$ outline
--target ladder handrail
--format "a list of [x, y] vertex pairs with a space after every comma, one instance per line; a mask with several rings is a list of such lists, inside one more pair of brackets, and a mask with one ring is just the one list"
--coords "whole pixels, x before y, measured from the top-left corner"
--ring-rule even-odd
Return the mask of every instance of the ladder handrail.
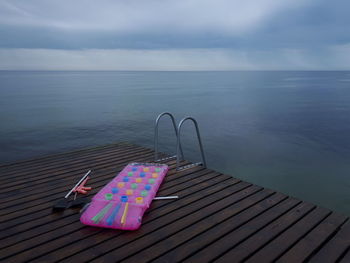
[[[190, 120], [194, 123], [196, 130], [198, 140], [201, 154], [202, 162], [203, 165], [206, 169], [206, 162], [203, 147], [200, 135], [198, 124], [196, 120], [192, 117], [184, 117], [180, 122], [177, 129], [178, 131], [177, 142], [177, 146], [176, 148], [177, 152], [176, 157], [177, 155], [176, 162], [176, 170], [179, 170], [180, 167], [179, 166], [180, 161], [179, 154], [180, 148], [182, 153], [181, 144], [180, 138], [181, 136], [181, 128], [184, 122], [188, 120]], [[199, 164], [201, 163], [196, 163]]]
[[[162, 117], [166, 115], [170, 117], [173, 124], [174, 129], [176, 137], [178, 138], [178, 130], [176, 125], [174, 116], [170, 113], [168, 112], [164, 112], [160, 114], [159, 114], [156, 120], [155, 125], [155, 130], [154, 143], [155, 157], [155, 161], [158, 160], [158, 130], [159, 122]], [[182, 147], [180, 144], [179, 149], [180, 147], [180, 153], [182, 158], [184, 158], [183, 151], [182, 152]], [[179, 153], [177, 150], [177, 154]]]

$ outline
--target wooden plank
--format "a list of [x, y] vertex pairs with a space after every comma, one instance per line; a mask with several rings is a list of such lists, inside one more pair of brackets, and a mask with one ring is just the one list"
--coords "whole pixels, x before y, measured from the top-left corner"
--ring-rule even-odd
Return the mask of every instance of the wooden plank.
[[[68, 242], [68, 243], [73, 241], [74, 243], [75, 238], [78, 237], [78, 240], [82, 238], [86, 238], [88, 236], [99, 234], [96, 232], [102, 233], [106, 233], [110, 234], [115, 237], [116, 233], [116, 232], [112, 230], [109, 231], [105, 229], [95, 229], [98, 231], [91, 231], [92, 228], [84, 226], [80, 224], [79, 223], [79, 227], [83, 230], [76, 233], [79, 235], [72, 235], [71, 232], [68, 238], [68, 236], [64, 236], [63, 238], [56, 240], [55, 240], [50, 244], [45, 244], [44, 247], [45, 249], [46, 247], [51, 248], [56, 246], [59, 248], [63, 246]], [[42, 250], [43, 247], [41, 247], [36, 250], [36, 249], [33, 250], [39, 252], [37, 253], [42, 253], [48, 249]], [[90, 241], [85, 239], [85, 241], [81, 243], [86, 246], [86, 241]], [[167, 204], [162, 204], [160, 201], [159, 205], [165, 205]], [[67, 253], [66, 249], [64, 253]], [[21, 255], [25, 257], [25, 254]], [[62, 257], [62, 254], [58, 256]], [[151, 208], [151, 212], [152, 210], [154, 208]], [[76, 228], [74, 228], [75, 232]], [[37, 256], [36, 254], [33, 255]], [[76, 245], [75, 242], [74, 245]], [[59, 241], [64, 241], [62, 242]]]
[[[6, 194], [5, 197], [6, 203], [11, 203], [11, 205], [18, 204], [23, 204], [27, 200], [33, 200], [38, 199], [34, 197], [38, 194], [41, 195], [51, 195], [60, 191], [64, 192], [63, 196], [70, 190], [71, 186], [75, 184], [87, 170], [83, 169], [75, 174], [67, 175], [56, 180], [43, 183], [37, 187], [33, 187], [31, 192], [30, 190], [31, 188], [27, 188], [28, 190], [24, 191], [21, 189], [14, 190], [11, 194]], [[111, 164], [102, 166], [92, 170], [92, 174], [91, 179], [89, 183], [95, 180], [99, 177], [101, 173], [112, 176], [114, 175], [116, 171], [128, 163], [136, 160], [140, 160], [146, 158], [147, 156], [147, 160], [152, 157], [152, 153], [146, 152], [141, 153], [124, 155], [117, 160], [111, 160]], [[26, 200], [19, 200], [24, 198]]]
[[216, 225], [205, 231], [197, 235], [186, 242], [182, 244], [177, 244], [176, 248], [172, 249], [163, 255], [154, 260], [153, 262], [180, 262], [192, 255], [194, 255], [196, 252], [217, 240], [221, 237], [230, 232], [240, 227], [255, 217], [274, 206], [281, 202], [287, 198], [284, 194], [276, 193], [247, 209], [238, 214], [231, 217], [227, 220], [215, 223]]
[[74, 171], [68, 172], [51, 171], [47, 173], [45, 177], [39, 179], [26, 184], [9, 186], [7, 189], [2, 191], [1, 196], [4, 197], [20, 193], [28, 193], [31, 189], [42, 188], [43, 185], [55, 184], [61, 182], [62, 180], [69, 179], [73, 176], [77, 176], [77, 178], [81, 178], [82, 174], [81, 173], [85, 174], [86, 171], [90, 169], [93, 171], [97, 169], [109, 169], [113, 168], [113, 163], [122, 161], [122, 159], [135, 155], [135, 156], [139, 156], [143, 154], [152, 154], [152, 151], [141, 151], [137, 152], [133, 152], [125, 153], [110, 159], [106, 161], [102, 161], [99, 159], [91, 160], [88, 165], [77, 167]]
[[[89, 236], [98, 234], [99, 230], [100, 232], [104, 232], [107, 230], [103, 229], [99, 229], [96, 231], [92, 231], [91, 233], [91, 228], [85, 226], [81, 224], [78, 220], [79, 215], [78, 214], [76, 220], [77, 224], [73, 226], [69, 226], [68, 225], [69, 229], [58, 229], [57, 233], [63, 237], [60, 239], [54, 239], [58, 237], [53, 234], [55, 233], [50, 233], [49, 238], [54, 238], [52, 241], [59, 247], [64, 245], [66, 244], [66, 240], [68, 237], [68, 242], [74, 241], [75, 237], [72, 231], [78, 234], [77, 236], [78, 240], [82, 238], [85, 238]], [[30, 252], [34, 252], [33, 256], [34, 255], [36, 256], [43, 252], [42, 246], [37, 248], [35, 248], [30, 250]], [[174, 189], [179, 186], [174, 186], [164, 191], [160, 191], [161, 194], [166, 194], [177, 189]], [[189, 190], [191, 193], [193, 189], [196, 185], [192, 182], [188, 182], [188, 185], [193, 187]], [[168, 205], [171, 203], [169, 202], [165, 203], [158, 203], [158, 208], [162, 206], [163, 205]], [[44, 246], [52, 247], [54, 245], [52, 244], [45, 243]], [[21, 258], [22, 257], [26, 258], [28, 255], [28, 253], [21, 254]], [[201, 178], [193, 179], [195, 180], [205, 180], [205, 176], [201, 176], [203, 177]], [[64, 233], [69, 233], [69, 237], [65, 234], [62, 235], [62, 231], [61, 233], [60, 230], [64, 230]], [[108, 231], [106, 232], [110, 232], [113, 236], [116, 234], [113, 230]], [[153, 211], [155, 209], [153, 205], [152, 206], [150, 211]], [[208, 180], [212, 179], [212, 177], [208, 177], [207, 181]], [[217, 177], [221, 174], [216, 174], [216, 178]], [[62, 245], [59, 241], [60, 241], [63, 240], [63, 241]], [[83, 236], [80, 235], [83, 234]]]
[[[23, 227], [25, 222], [23, 222], [23, 218], [30, 218], [29, 222], [33, 223], [35, 219], [31, 216], [27, 216], [19, 218], [22, 219], [20, 223], [18, 225], [21, 227]], [[39, 216], [38, 218], [42, 219], [43, 216], [47, 214], [51, 215], [51, 209], [43, 209], [45, 210], [39, 210], [45, 212], [45, 214], [40, 214], [40, 218]], [[90, 195], [94, 194], [98, 189], [95, 183], [94, 187], [96, 187], [96, 188], [92, 190]], [[12, 225], [7, 225], [7, 228], [0, 233], [2, 234]], [[104, 181], [106, 182], [100, 185], [102, 187], [107, 181], [108, 179], [108, 181], [112, 178], [109, 178]], [[49, 204], [48, 202], [48, 208], [52, 207], [51, 206], [50, 202]], [[168, 179], [166, 180], [172, 180], [172, 178]], [[169, 173], [170, 176], [171, 172], [171, 170]], [[12, 224], [13, 226], [13, 222], [11, 222]]]
[[85, 158], [78, 159], [74, 161], [68, 158], [65, 162], [59, 161], [54, 162], [54, 164], [50, 165], [43, 164], [35, 168], [25, 170], [22, 173], [18, 172], [16, 174], [8, 176], [6, 179], [1, 180], [1, 184], [6, 185], [6, 187], [11, 186], [18, 184], [22, 181], [30, 182], [34, 182], [44, 178], [47, 174], [51, 174], [53, 171], [57, 173], [63, 173], [74, 172], [79, 167], [89, 167], [91, 162], [98, 160], [102, 161], [108, 159], [115, 157], [124, 153], [128, 153], [144, 151], [149, 151], [149, 149], [138, 147], [129, 147], [125, 148], [119, 148], [111, 150], [107, 152], [95, 152], [91, 154]]
[[341, 256], [350, 246], [350, 222], [348, 219], [345, 224], [340, 227], [339, 231], [335, 234], [333, 238], [328, 241], [316, 254], [311, 257], [310, 263], [325, 262], [336, 262]]
[[[205, 218], [199, 222], [191, 225], [188, 227], [172, 235], [169, 235], [169, 237], [147, 248], [132, 256], [130, 256], [123, 262], [128, 262], [153, 261], [160, 256], [165, 253], [182, 244], [196, 236], [207, 231], [212, 228], [217, 226], [221, 226], [226, 223], [228, 219], [236, 218], [239, 214], [247, 210], [251, 209], [251, 207], [265, 200], [269, 197], [274, 194], [272, 191], [261, 191], [256, 194], [249, 197], [237, 203], [231, 205], [212, 215]], [[277, 195], [280, 201], [284, 197], [280, 195]], [[104, 256], [98, 260], [103, 260]], [[164, 229], [161, 231], [165, 231], [168, 229]]]
[[[6, 202], [6, 206], [4, 208], [8, 205], [13, 205], [24, 202], [37, 199], [37, 197], [43, 198], [46, 196], [52, 195], [56, 193], [61, 193], [63, 197], [72, 185], [76, 183], [86, 171], [84, 167], [80, 172], [70, 174], [63, 178], [61, 177], [58, 181], [50, 182], [46, 184], [40, 186], [42, 187], [30, 188], [26, 191], [15, 191], [16, 195], [12, 194], [11, 195], [7, 194], [6, 197], [2, 197], [2, 204]], [[92, 171], [92, 175], [89, 184], [93, 183], [97, 179], [101, 179], [101, 172], [103, 175], [103, 177], [108, 176], [114, 176], [116, 172], [123, 167], [128, 162], [136, 160], [137, 157], [145, 157], [145, 154], [134, 153], [136, 154], [124, 155], [116, 160], [111, 160], [110, 166], [96, 167]], [[185, 164], [187, 162], [181, 162]]]
[[142, 149], [140, 148], [147, 149], [141, 146], [131, 145], [113, 145], [113, 147], [108, 147], [101, 149], [92, 149], [83, 153], [72, 156], [68, 154], [62, 156], [58, 158], [52, 158], [48, 161], [40, 159], [36, 162], [32, 162], [25, 166], [17, 165], [13, 165], [10, 170], [4, 168], [0, 168], [2, 175], [2, 180], [6, 180], [10, 179], [18, 174], [21, 174], [21, 177], [27, 175], [29, 171], [35, 171], [37, 172], [49, 168], [53, 168], [67, 165], [67, 164], [76, 162], [77, 161], [82, 161], [92, 157], [96, 157], [97, 154], [111, 154], [117, 151], [135, 148]]
[[[1, 217], [0, 222], [5, 222], [3, 221], [11, 220], [16, 217], [21, 216], [22, 216], [32, 210], [28, 208], [32, 208], [35, 210], [39, 209], [40, 205], [42, 205], [45, 207], [49, 207], [51, 201], [54, 202], [63, 197], [69, 190], [66, 185], [65, 187], [60, 188], [60, 193], [49, 197], [47, 197], [44, 199], [39, 197], [33, 196], [38, 201], [33, 201], [28, 204], [28, 206], [26, 206], [26, 202], [21, 203], [17, 205], [14, 205], [8, 208], [1, 211]], [[152, 153], [147, 153], [149, 154], [142, 154], [135, 156], [133, 155], [129, 156], [129, 161], [134, 160], [135, 157], [141, 158], [142, 156], [142, 160], [149, 160], [149, 158], [152, 158]], [[75, 184], [74, 183], [78, 180], [76, 178], [74, 181], [70, 181], [68, 185], [70, 186]], [[110, 179], [113, 178], [113, 174], [110, 174], [108, 178]], [[123, 166], [125, 165], [125, 162], [122, 162]], [[45, 188], [45, 186], [41, 187]], [[146, 157], [146, 159], [143, 158]], [[95, 173], [97, 172], [96, 170]]]
[[74, 158], [67, 157], [58, 159], [54, 159], [49, 162], [45, 162], [34, 165], [20, 169], [14, 170], [14, 173], [5, 177], [8, 179], [14, 176], [20, 177], [25, 177], [33, 172], [38, 173], [47, 171], [49, 169], [54, 169], [63, 168], [71, 164], [78, 164], [81, 162], [86, 161], [90, 159], [98, 157], [100, 155], [108, 156], [109, 155], [111, 156], [118, 153], [118, 152], [130, 150], [151, 150], [144, 147], [129, 145], [130, 146], [117, 147], [109, 148], [102, 151], [93, 151], [86, 153], [82, 156], [77, 156]]
[[278, 262], [302, 262], [306, 260], [323, 245], [324, 242], [343, 224], [347, 217], [337, 214], [333, 213], [324, 220], [315, 228], [285, 253], [282, 257], [278, 259]]
[[[21, 228], [22, 232], [25, 228], [29, 228], [33, 227], [34, 223], [35, 222], [40, 221], [42, 225], [43, 224], [42, 220], [44, 216], [50, 215], [52, 216], [52, 213], [51, 209], [52, 203], [48, 202], [43, 204], [44, 208], [40, 207], [42, 209], [31, 211], [30, 211], [29, 215], [28, 213], [22, 216], [3, 223], [0, 225], [4, 228], [1, 232], [1, 237], [6, 237], [7, 234], [8, 236], [8, 232], [12, 233], [11, 227], [16, 227], [16, 229]], [[114, 177], [114, 173], [113, 176], [105, 179], [104, 180], [99, 186], [95, 184], [94, 183], [94, 188], [88, 196], [90, 196], [94, 194], [98, 191], [98, 187], [102, 187], [103, 186], [113, 177]], [[170, 171], [168, 176], [166, 180], [171, 180], [174, 178], [169, 178], [169, 175], [176, 171]], [[61, 214], [57, 214], [58, 215], [56, 216], [60, 218]], [[63, 197], [61, 195], [57, 200], [61, 198]], [[27, 225], [26, 222], [30, 222]], [[53, 219], [51, 216], [51, 220], [54, 220]], [[37, 208], [36, 206], [34, 209]], [[64, 212], [67, 213], [67, 211]], [[53, 216], [57, 215], [55, 214]], [[39, 220], [34, 220], [37, 219]]]
[[[8, 245], [3, 247], [4, 249], [0, 250], [0, 253], [3, 257], [23, 251], [55, 239], [59, 237], [64, 236], [66, 232], [77, 231], [84, 227], [79, 221], [79, 214], [74, 213], [70, 216], [63, 219], [65, 220], [58, 220], [49, 224], [43, 225], [29, 231], [24, 232], [21, 236], [15, 235], [4, 241]], [[155, 201], [155, 202], [147, 213], [152, 213], [152, 211], [156, 211], [157, 209], [162, 208], [162, 210], [157, 212], [157, 216], [168, 213], [175, 209], [174, 204], [170, 201]], [[226, 186], [221, 184], [217, 184], [210, 189], [214, 192], [219, 191]], [[229, 179], [228, 186], [237, 183], [232, 180]], [[147, 222], [155, 218], [149, 215], [145, 222]], [[160, 194], [164, 194], [164, 191], [160, 191]], [[40, 236], [40, 239], [36, 238], [36, 237]], [[199, 191], [203, 192], [203, 189]], [[187, 200], [191, 200], [188, 197]]]
[[125, 141], [118, 141], [120, 142], [109, 143], [109, 144], [93, 146], [89, 147], [85, 147], [68, 151], [43, 155], [30, 158], [7, 163], [2, 163], [0, 166], [1, 169], [5, 169], [7, 167], [11, 168], [9, 167], [24, 165], [30, 164], [38, 162], [45, 160], [50, 160], [54, 158], [56, 159], [56, 158], [73, 155], [80, 155], [80, 153], [99, 150], [107, 148], [118, 147], [122, 147], [130, 145], [135, 145], [135, 144]]
[[[51, 190], [46, 189], [50, 187], [43, 187], [47, 190], [43, 190], [42, 192], [34, 192], [28, 197], [19, 196], [18, 200], [11, 200], [7, 202], [3, 209], [2, 214], [7, 214], [17, 210], [18, 209], [23, 209], [34, 206], [41, 203], [53, 202], [53, 201], [61, 198], [67, 193], [70, 188], [77, 180], [72, 181], [68, 180], [63, 182], [66, 184], [57, 184], [57, 186]], [[115, 176], [116, 172], [120, 171], [128, 162], [135, 160], [136, 156], [127, 156], [120, 162], [114, 162], [113, 165], [118, 165], [118, 167], [109, 168], [108, 170], [103, 169], [101, 170], [98, 169], [94, 171], [92, 178], [88, 182], [89, 185], [93, 185], [95, 189], [105, 184], [105, 180], [110, 180]], [[147, 158], [152, 156], [149, 154], [137, 156], [140, 157]]]
[[269, 262], [278, 260], [282, 262], [331, 262], [348, 260], [350, 244], [350, 228], [348, 218], [329, 211], [270, 190], [264, 189], [202, 167], [196, 167], [180, 172], [175, 171], [175, 160], [169, 161], [170, 169], [159, 191], [159, 195], [180, 195], [180, 200], [154, 201], [144, 217], [142, 227], [136, 231], [124, 231], [90, 227], [80, 224], [78, 210], [68, 209], [62, 213], [51, 213], [51, 205], [68, 191], [67, 185], [73, 185], [86, 170], [87, 165], [94, 168], [94, 174], [89, 183], [95, 188], [88, 196], [93, 195], [130, 161], [152, 161], [154, 152], [146, 148], [129, 144], [118, 144], [110, 145], [31, 160], [9, 165], [0, 165], [0, 192], [1, 217], [0, 222], [0, 260], [8, 262], [30, 261], [44, 262], [58, 261], [75, 262], [87, 261], [162, 262], [197, 262], [222, 261]]
[[[87, 261], [92, 258], [121, 246], [138, 249], [140, 247], [135, 244], [129, 246], [128, 243], [134, 240], [138, 242], [146, 240], [154, 233], [163, 227], [172, 224], [185, 224], [193, 222], [191, 218], [197, 213], [197, 214], [209, 209], [214, 209], [214, 204], [218, 199], [222, 200], [222, 196], [229, 196], [233, 199], [242, 198], [252, 192], [260, 189], [256, 188], [256, 187], [244, 190], [249, 185], [245, 183], [233, 185], [235, 194], [231, 195], [231, 191], [225, 189], [210, 195], [206, 195], [203, 199], [203, 194], [207, 191], [211, 192], [210, 188], [205, 189], [203, 192], [190, 195], [197, 200], [178, 208], [177, 201], [173, 203], [171, 211], [167, 211], [167, 206], [156, 211], [152, 211], [145, 216], [141, 228], [135, 231], [103, 231], [101, 232], [93, 238], [84, 239], [87, 232], [81, 234], [80, 240], [69, 244], [69, 249], [63, 248], [57, 249], [56, 247], [53, 252], [37, 259], [39, 261], [49, 261], [55, 259], [62, 261], [65, 257], [70, 257], [69, 260], [74, 261], [78, 258], [82, 261]], [[71, 239], [67, 239], [65, 240], [61, 240], [60, 247], [61, 246]], [[91, 232], [91, 229], [86, 229], [86, 231]], [[165, 208], [166, 214], [163, 213]], [[114, 261], [118, 261], [117, 257]], [[195, 186], [200, 186], [200, 183]]]
[[335, 262], [346, 252], [346, 251], [350, 246], [350, 222], [348, 219], [347, 222], [342, 226], [341, 227], [334, 237], [327, 242], [316, 254], [311, 257], [310, 263]]
[[195, 254], [185, 259], [183, 262], [206, 262], [211, 261], [217, 258], [245, 239], [252, 235], [260, 229], [276, 219], [296, 206], [301, 202], [293, 198], [288, 198], [265, 212], [261, 214], [239, 228], [231, 232], [227, 233], [218, 240], [204, 248], [203, 248]]
[[350, 261], [350, 246], [345, 253], [339, 260], [340, 260], [339, 263], [349, 263]]
[[[84, 260], [90, 260], [98, 255], [96, 255], [95, 251], [103, 252], [104, 255], [102, 260], [107, 260], [113, 257], [117, 261], [121, 260], [143, 249], [153, 243], [167, 238], [172, 233], [174, 233], [222, 209], [234, 203], [238, 202], [255, 193], [261, 191], [261, 188], [251, 186], [248, 188], [240, 188], [236, 190], [225, 189], [216, 194], [211, 195], [181, 209], [169, 214], [166, 216], [153, 221], [151, 225], [143, 225], [141, 230], [134, 233], [124, 233], [118, 237], [111, 240], [113, 245], [106, 243], [97, 247], [93, 247], [81, 254], [76, 255], [76, 258], [80, 257]], [[75, 259], [71, 258], [70, 261]]]
[[100, 146], [83, 148], [76, 150], [61, 153], [45, 155], [23, 160], [15, 161], [16, 162], [6, 163], [0, 164], [0, 169], [5, 171], [7, 170], [20, 168], [24, 167], [43, 162], [48, 162], [53, 159], [57, 159], [61, 157], [65, 158], [66, 157], [70, 157], [83, 155], [86, 152], [97, 151], [108, 148], [123, 147], [123, 146], [132, 145], [132, 144], [125, 142], [116, 142], [118, 143], [104, 145]]
[[[163, 187], [167, 188], [168, 184], [170, 187], [174, 185], [174, 183], [173, 181], [177, 178], [171, 175], [174, 173], [174, 170], [169, 172], [167, 177], [165, 181], [166, 182], [165, 184], [166, 186], [163, 185], [162, 187], [165, 188]], [[94, 193], [98, 191], [98, 187], [96, 187], [96, 184], [93, 185], [97, 188], [95, 188], [90, 195], [90, 196], [94, 194]], [[104, 186], [106, 182], [107, 182], [112, 178], [110, 177], [107, 179], [105, 179], [104, 183], [100, 185], [100, 187]], [[187, 178], [184, 176], [184, 177], [180, 179], [183, 181], [187, 181], [183, 178]], [[47, 210], [48, 214], [51, 214], [51, 210]], [[193, 170], [194, 170], [198, 171], [198, 169], [194, 168]], [[210, 172], [205, 170], [206, 174], [207, 173]], [[186, 175], [186, 173], [182, 173], [182, 175]], [[113, 178], [115, 175], [116, 174], [113, 174]], [[57, 214], [60, 216], [61, 216], [61, 214]], [[204, 170], [199, 170], [199, 171], [203, 171]], [[122, 168], [121, 166], [120, 170]], [[22, 223], [21, 226], [23, 225]], [[69, 209], [68, 211], [70, 211]], [[43, 223], [42, 221], [41, 223]], [[23, 229], [22, 230], [23, 232]]]
[[34, 176], [31, 180], [21, 177], [21, 179], [2, 184], [2, 188], [0, 192], [3, 193], [9, 192], [15, 188], [13, 187], [19, 186], [22, 188], [28, 188], [38, 184], [43, 181], [47, 181], [47, 179], [52, 180], [57, 180], [58, 176], [62, 174], [68, 174], [76, 171], [82, 168], [86, 170], [91, 169], [95, 169], [93, 164], [97, 161], [99, 161], [99, 165], [109, 163], [111, 163], [112, 159], [116, 159], [124, 154], [129, 154], [141, 152], [146, 152], [153, 153], [153, 151], [146, 149], [127, 149], [124, 151], [119, 151], [114, 154], [105, 156], [101, 155], [80, 163], [78, 165], [70, 164], [65, 166], [61, 169], [56, 170], [55, 168], [47, 170], [40, 174], [30, 171], [29, 172]]
[[[13, 190], [16, 194], [14, 197], [12, 192], [11, 195], [7, 194], [3, 194], [0, 196], [8, 196], [7, 198], [3, 198], [7, 201], [2, 201], [3, 207], [12, 206], [18, 204], [23, 204], [23, 202], [30, 200], [35, 200], [35, 195], [51, 194], [56, 192], [60, 189], [67, 191], [80, 179], [82, 175], [86, 173], [87, 169], [84, 167], [76, 173], [73, 173], [62, 176], [57, 176], [57, 180], [52, 180], [42, 183], [38, 186], [30, 188], [26, 191]], [[140, 153], [134, 153], [128, 154], [121, 156], [116, 160], [112, 159], [110, 166], [106, 166], [98, 167], [92, 170], [91, 180], [95, 179], [99, 176], [99, 172], [103, 171], [106, 173], [112, 174], [114, 170], [125, 165], [125, 163], [136, 158], [145, 157], [150, 158], [152, 154], [151, 152], [142, 152]], [[19, 200], [24, 198], [25, 196], [25, 200]], [[46, 175], [50, 177], [50, 174]]]
[[[11, 216], [11, 220], [6, 221], [1, 223], [1, 225], [2, 229], [6, 230], [10, 227], [21, 225], [26, 222], [31, 222], [36, 219], [40, 219], [43, 215], [46, 215], [51, 213], [51, 208], [53, 203], [63, 197], [60, 197], [52, 201], [54, 202], [52, 203], [48, 202], [43, 204], [39, 206], [33, 207], [27, 210], [31, 210], [29, 211], [17, 211], [22, 215], [20, 216], [14, 217], [14, 214], [18, 213], [13, 213], [8, 216]], [[94, 190], [90, 192], [93, 194], [96, 191]], [[148, 161], [146, 160], [141, 160], [141, 159], [137, 161]], [[1, 231], [1, 235], [2, 235], [4, 231]], [[108, 178], [111, 179], [112, 177]], [[4, 215], [2, 218], [5, 217]]]
[[295, 224], [288, 229], [283, 233], [264, 246], [261, 250], [257, 251], [255, 254], [251, 254], [250, 257], [245, 261], [248, 263], [260, 262], [263, 263], [272, 262], [282, 255], [300, 239], [315, 227], [332, 212], [327, 209], [318, 207], [312, 211]]
[[315, 207], [314, 205], [307, 203], [303, 202], [297, 206], [269, 224], [262, 229], [254, 233], [254, 235], [243, 241], [216, 260], [218, 262], [231, 262], [233, 257], [238, 262], [244, 261], [251, 254], [255, 252], [290, 226], [294, 224], [298, 220], [303, 217]]
[[[3, 240], [5, 245], [6, 244], [5, 248], [14, 244], [20, 241], [27, 240], [36, 236], [40, 235], [40, 241], [46, 242], [43, 237], [44, 233], [51, 232], [48, 236], [49, 239], [56, 238], [55, 233], [52, 233], [53, 230], [57, 230], [58, 235], [62, 236], [62, 227], [71, 223], [77, 222], [75, 229], [78, 230], [83, 227], [75, 217], [77, 211], [69, 210], [64, 214], [64, 217], [60, 216], [54, 221], [52, 221], [52, 216], [49, 215], [45, 223], [42, 218], [33, 227], [33, 221], [29, 223], [32, 228], [27, 231], [23, 231], [24, 224], [20, 225], [21, 229], [17, 229], [21, 234], [20, 238], [16, 233], [9, 229], [10, 235], [8, 238]], [[172, 183], [174, 182], [173, 178], [167, 176], [159, 191], [160, 194], [172, 194], [178, 192], [177, 184]], [[201, 171], [195, 171], [196, 174], [192, 176], [188, 171], [183, 171], [182, 176], [175, 180], [184, 183], [191, 180], [184, 180], [184, 178], [189, 177], [195, 179], [201, 176], [201, 180], [206, 179], [205, 176], [209, 172], [205, 170], [206, 174]], [[213, 176], [207, 177], [209, 181], [210, 180], [214, 183], [218, 181]], [[193, 194], [195, 191], [195, 186], [190, 190]], [[29, 241], [31, 246], [37, 242]], [[169, 204], [172, 202], [169, 201], [164, 204]], [[158, 203], [158, 208], [161, 203], [165, 201]], [[152, 206], [151, 211], [156, 207]], [[221, 174], [216, 174], [217, 177]]]

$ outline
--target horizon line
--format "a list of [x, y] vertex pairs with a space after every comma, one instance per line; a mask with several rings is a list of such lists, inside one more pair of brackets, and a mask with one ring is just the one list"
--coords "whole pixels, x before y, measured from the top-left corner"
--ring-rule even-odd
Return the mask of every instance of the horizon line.
[[60, 69], [56, 70], [52, 69], [29, 69], [31, 70], [23, 69], [0, 69], [0, 72], [18, 71], [19, 72], [291, 72], [295, 71], [302, 72], [327, 72], [331, 71], [335, 72], [344, 71], [350, 71], [350, 69], [242, 69], [222, 70], [103, 70], [95, 69], [97, 70], [75, 69], [68, 69], [64, 70]]

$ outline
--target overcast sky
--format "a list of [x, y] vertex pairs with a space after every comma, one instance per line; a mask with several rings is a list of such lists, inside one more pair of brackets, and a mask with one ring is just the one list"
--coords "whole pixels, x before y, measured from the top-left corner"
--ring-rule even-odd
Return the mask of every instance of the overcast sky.
[[350, 69], [350, 1], [346, 0], [220, 0], [82, 0], [68, 1], [64, 0], [0, 0], [0, 69], [33, 70], [343, 70]]

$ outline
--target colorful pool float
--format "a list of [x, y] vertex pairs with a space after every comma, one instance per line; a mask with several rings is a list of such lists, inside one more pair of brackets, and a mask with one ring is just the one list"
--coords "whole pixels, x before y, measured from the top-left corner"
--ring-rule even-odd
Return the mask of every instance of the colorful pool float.
[[82, 214], [80, 220], [84, 224], [92, 226], [129, 230], [134, 230], [139, 228], [142, 222], [142, 218], [144, 213], [149, 207], [159, 188], [168, 170], [168, 166], [163, 164], [147, 163], [130, 163], [121, 172], [104, 187], [93, 197], [91, 202]]

